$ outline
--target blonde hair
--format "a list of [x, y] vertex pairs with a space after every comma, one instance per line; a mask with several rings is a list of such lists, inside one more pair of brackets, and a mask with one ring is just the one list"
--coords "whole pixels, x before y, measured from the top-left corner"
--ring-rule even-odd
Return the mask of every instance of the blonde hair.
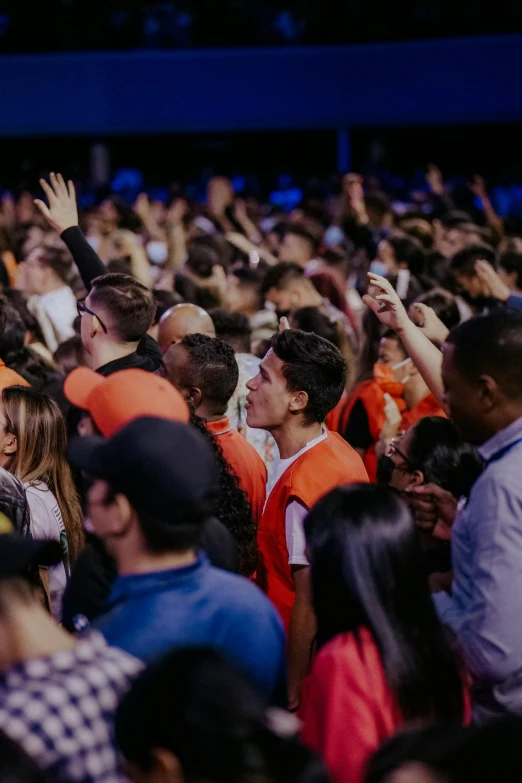
[[55, 401], [48, 396], [30, 387], [10, 386], [2, 390], [2, 398], [6, 413], [6, 430], [17, 437], [17, 449], [6, 468], [22, 482], [32, 484], [40, 481], [45, 482], [56, 498], [63, 520], [67, 535], [71, 559], [75, 560], [84, 542], [83, 519], [82, 510], [70, 467], [66, 459], [67, 434], [65, 420]]

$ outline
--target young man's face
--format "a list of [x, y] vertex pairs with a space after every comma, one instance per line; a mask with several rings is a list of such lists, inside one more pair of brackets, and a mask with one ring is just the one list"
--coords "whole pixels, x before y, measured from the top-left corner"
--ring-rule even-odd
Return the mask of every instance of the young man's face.
[[475, 299], [484, 295], [484, 288], [482, 283], [477, 275], [470, 276], [457, 272], [455, 274], [455, 279], [460, 287], [470, 298]]
[[261, 363], [258, 374], [246, 384], [249, 391], [246, 404], [247, 416], [247, 422], [250, 427], [270, 430], [279, 428], [286, 420], [289, 414], [290, 402], [293, 396], [287, 389], [287, 383], [282, 372], [283, 363], [271, 349]]

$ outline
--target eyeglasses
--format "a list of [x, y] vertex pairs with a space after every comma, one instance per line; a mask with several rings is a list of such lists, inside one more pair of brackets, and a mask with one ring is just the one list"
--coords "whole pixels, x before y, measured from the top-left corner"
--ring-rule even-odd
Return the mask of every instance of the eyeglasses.
[[88, 308], [83, 301], [78, 300], [76, 304], [77, 306], [77, 312], [80, 317], [85, 313], [97, 318], [103, 331], [107, 334], [108, 330], [98, 315]]
[[391, 458], [395, 455], [399, 456], [403, 460], [403, 464], [395, 464], [394, 462], [394, 467], [399, 470], [405, 471], [412, 472], [416, 469], [414, 464], [397, 446], [397, 440], [393, 439], [389, 445], [385, 455]]

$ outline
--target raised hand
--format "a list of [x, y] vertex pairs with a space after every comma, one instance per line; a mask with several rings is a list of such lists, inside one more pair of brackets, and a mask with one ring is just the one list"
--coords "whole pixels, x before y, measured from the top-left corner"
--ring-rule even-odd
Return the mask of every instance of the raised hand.
[[507, 301], [511, 293], [510, 289], [503, 281], [490, 263], [484, 260], [480, 260], [475, 263], [475, 270], [483, 285], [485, 294], [501, 301]]
[[481, 175], [476, 174], [473, 178], [471, 182], [469, 183], [469, 187], [473, 194], [483, 201], [489, 199], [488, 194], [484, 179]]
[[373, 295], [367, 294], [363, 296], [363, 300], [367, 306], [371, 309], [384, 326], [395, 331], [399, 334], [412, 324], [404, 307], [400, 299], [392, 285], [386, 278], [372, 273], [368, 273], [368, 277], [371, 284], [369, 290], [371, 290]]
[[425, 178], [428, 185], [431, 191], [436, 195], [444, 195], [444, 183], [442, 174], [440, 170], [437, 166], [433, 164], [429, 164], [427, 170]]
[[48, 200], [48, 206], [41, 199], [35, 199], [34, 203], [51, 226], [60, 234], [68, 228], [78, 225], [78, 215], [75, 190], [73, 182], [69, 180], [66, 186], [66, 184], [61, 174], [50, 173], [50, 185], [44, 179], [40, 179], [40, 184], [46, 195]]
[[291, 328], [287, 317], [285, 316], [284, 316], [280, 318], [279, 323], [279, 332], [283, 332], [290, 329]]
[[432, 343], [442, 345], [446, 340], [449, 334], [449, 330], [438, 317], [432, 308], [422, 303], [413, 303], [410, 308], [410, 316], [414, 322]]

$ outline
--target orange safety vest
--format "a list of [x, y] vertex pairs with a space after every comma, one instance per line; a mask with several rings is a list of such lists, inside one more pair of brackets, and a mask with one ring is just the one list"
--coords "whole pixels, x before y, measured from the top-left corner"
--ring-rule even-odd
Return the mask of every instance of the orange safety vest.
[[309, 509], [322, 497], [337, 486], [357, 482], [368, 482], [368, 477], [360, 456], [336, 433], [328, 432], [327, 437], [297, 458], [286, 470], [272, 489], [265, 506], [258, 531], [259, 562], [257, 572], [257, 583], [268, 595], [278, 610], [287, 629], [289, 625], [295, 597], [295, 592], [286, 540], [285, 518], [286, 508], [294, 500]]

